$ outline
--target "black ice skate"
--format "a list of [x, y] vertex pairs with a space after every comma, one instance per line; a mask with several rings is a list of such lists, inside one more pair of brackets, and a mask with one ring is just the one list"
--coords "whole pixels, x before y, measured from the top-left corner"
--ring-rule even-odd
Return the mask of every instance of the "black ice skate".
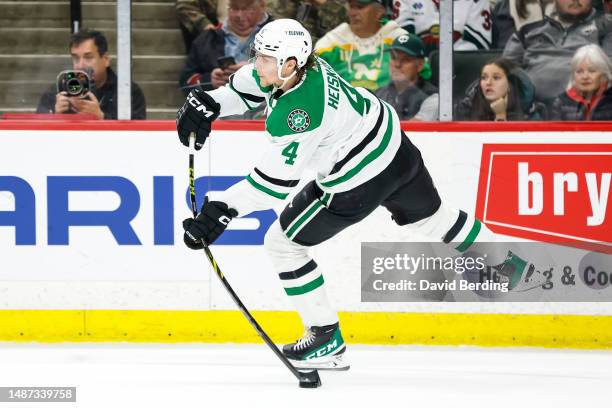
[[535, 270], [534, 264], [529, 263], [510, 251], [509, 251], [503, 263], [493, 267], [493, 268], [497, 273], [502, 283], [507, 282], [509, 291], [520, 292], [540, 287], [546, 283], [546, 280], [540, 272]]
[[295, 367], [299, 369], [342, 370], [348, 370], [350, 366], [343, 360], [344, 354], [346, 348], [342, 337], [340, 331], [338, 322], [336, 324], [325, 326], [315, 326], [307, 328], [302, 337], [294, 343], [288, 344], [283, 347], [283, 352]]

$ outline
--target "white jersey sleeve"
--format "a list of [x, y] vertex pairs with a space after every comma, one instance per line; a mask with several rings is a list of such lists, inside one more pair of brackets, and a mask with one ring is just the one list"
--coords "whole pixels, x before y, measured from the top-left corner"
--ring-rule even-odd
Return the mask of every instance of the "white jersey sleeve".
[[454, 50], [467, 50], [490, 49], [492, 42], [492, 19], [489, 0], [463, 0], [454, 2], [454, 31], [461, 33], [461, 37], [454, 43]]
[[426, 4], [418, 3], [422, 6], [419, 8], [411, 7], [412, 5], [409, 0], [394, 0], [393, 3], [393, 7], [392, 11], [394, 19], [399, 26], [408, 30], [408, 32], [416, 34], [421, 34], [416, 28], [415, 18], [420, 14], [424, 14], [426, 10], [421, 10]]
[[265, 102], [266, 88], [262, 88], [258, 82], [258, 79], [253, 75], [254, 67], [252, 63], [245, 65], [231, 75], [228, 83], [224, 86], [207, 92], [221, 106], [220, 117], [243, 114], [247, 111], [256, 109], [261, 103]]
[[240, 217], [255, 211], [273, 208], [279, 203], [287, 198], [298, 183], [303, 172], [310, 162], [320, 143], [322, 136], [322, 132], [318, 129], [314, 131], [280, 137], [269, 136], [272, 142], [263, 156], [259, 159], [257, 164], [246, 178], [223, 192], [215, 192], [215, 199], [227, 203], [229, 207], [235, 209]]
[[[453, 0], [453, 30], [454, 50], [467, 50], [490, 49], [492, 40], [492, 19], [489, 0]], [[395, 0], [393, 6], [393, 14], [397, 23], [411, 33], [418, 34], [426, 45], [439, 44], [439, 2], [432, 0]]]

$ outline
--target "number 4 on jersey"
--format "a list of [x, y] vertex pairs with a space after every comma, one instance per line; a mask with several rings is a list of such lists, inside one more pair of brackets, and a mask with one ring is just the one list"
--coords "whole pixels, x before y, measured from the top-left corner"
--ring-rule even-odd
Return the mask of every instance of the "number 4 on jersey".
[[293, 165], [297, 156], [297, 151], [299, 144], [298, 142], [291, 142], [287, 147], [283, 149], [282, 154], [283, 156], [287, 157], [285, 164]]

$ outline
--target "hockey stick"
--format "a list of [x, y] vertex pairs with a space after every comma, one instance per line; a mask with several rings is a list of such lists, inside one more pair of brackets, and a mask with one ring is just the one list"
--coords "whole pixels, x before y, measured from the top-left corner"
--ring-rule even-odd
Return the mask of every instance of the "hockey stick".
[[[289, 362], [287, 358], [277, 347], [257, 322], [236, 294], [225, 277], [218, 265], [209, 247], [204, 244], [204, 251], [213, 269], [228, 293], [245, 317], [268, 346], [291, 372], [299, 381], [299, 386], [303, 388], [316, 388], [321, 386], [321, 381], [317, 370], [303, 372], [299, 371]], [[191, 206], [194, 220], [198, 213], [196, 201], [194, 165], [195, 142], [195, 138], [192, 134], [190, 138], [189, 155], [189, 186]]]

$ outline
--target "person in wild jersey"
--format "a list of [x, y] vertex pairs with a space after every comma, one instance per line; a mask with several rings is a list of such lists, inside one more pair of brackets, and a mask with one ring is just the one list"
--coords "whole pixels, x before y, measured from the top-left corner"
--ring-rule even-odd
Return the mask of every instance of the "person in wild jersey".
[[[492, 38], [492, 19], [489, 0], [453, 0], [453, 50], [485, 50], [491, 48]], [[440, 21], [439, 9], [440, 5], [440, 0], [394, 0], [393, 5], [393, 17], [398, 25], [410, 33], [418, 35], [425, 44], [427, 55], [439, 47]]]
[[[198, 217], [183, 221], [185, 245], [194, 250], [214, 242], [223, 232], [232, 218], [271, 208], [292, 195], [292, 199], [266, 234], [265, 246], [286, 293], [293, 302], [305, 327], [304, 335], [296, 342], [283, 346], [283, 352], [297, 368], [348, 369], [348, 362], [343, 358], [346, 349], [335, 310], [330, 306], [321, 269], [309, 254], [309, 248], [324, 242], [349, 226], [362, 220], [379, 206], [385, 207], [398, 225], [453, 246], [460, 252], [466, 251], [476, 240], [491, 239], [492, 233], [479, 221], [463, 211], [449, 207], [442, 202], [419, 151], [401, 129], [397, 113], [386, 103], [367, 90], [349, 85], [323, 60], [313, 55], [310, 34], [295, 20], [281, 19], [270, 22], [260, 30], [254, 41], [254, 61], [236, 71], [226, 86], [207, 92], [194, 88], [177, 114], [177, 128], [181, 142], [188, 146], [191, 135], [195, 134], [195, 148], [201, 149], [216, 118], [241, 113], [265, 103], [267, 107], [266, 131], [270, 142], [267, 151], [245, 178], [225, 191], [207, 195]], [[499, 260], [499, 274], [513, 289], [528, 269], [527, 263], [510, 252]], [[306, 168], [314, 169], [318, 175], [298, 192], [293, 192]]]

